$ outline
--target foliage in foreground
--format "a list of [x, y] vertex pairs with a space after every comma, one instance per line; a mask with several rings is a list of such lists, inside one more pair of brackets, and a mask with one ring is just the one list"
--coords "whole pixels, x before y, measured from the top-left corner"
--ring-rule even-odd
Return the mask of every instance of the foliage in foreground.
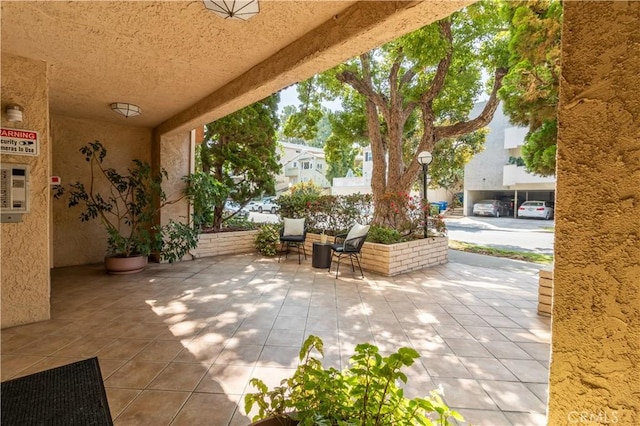
[[411, 366], [420, 355], [413, 349], [404, 347], [383, 358], [377, 346], [366, 343], [358, 344], [347, 368], [340, 371], [334, 368], [324, 368], [321, 360], [314, 356], [314, 351], [324, 356], [323, 342], [318, 336], [309, 335], [299, 353], [300, 364], [291, 377], [282, 381], [280, 385], [271, 390], [259, 378], [254, 378], [249, 382], [259, 391], [245, 396], [245, 410], [249, 413], [254, 405], [259, 409], [253, 421], [273, 416], [282, 418], [289, 417], [299, 421], [301, 426], [322, 425], [328, 426], [341, 425], [347, 426], [396, 425], [450, 425], [449, 418], [463, 421], [462, 416], [448, 407], [437, 391], [432, 391], [427, 398], [406, 398], [399, 382], [406, 383], [408, 378], [402, 369]]

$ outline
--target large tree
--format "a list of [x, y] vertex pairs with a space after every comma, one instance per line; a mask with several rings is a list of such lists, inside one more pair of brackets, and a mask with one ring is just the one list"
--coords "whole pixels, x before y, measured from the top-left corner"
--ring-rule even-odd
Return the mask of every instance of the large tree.
[[529, 128], [522, 151], [526, 169], [534, 173], [546, 176], [555, 174], [557, 134], [557, 119], [556, 113], [558, 100], [560, 68], [562, 8], [560, 0], [527, 0], [507, 2], [503, 8], [504, 17], [511, 22], [511, 34], [509, 48], [511, 69], [504, 79], [499, 95], [504, 101], [504, 110], [513, 123]]
[[[300, 85], [300, 98], [304, 103], [300, 114], [318, 107], [323, 99], [341, 98], [345, 114], [352, 114], [354, 142], [365, 136], [371, 146], [373, 158], [372, 189], [375, 202], [374, 223], [384, 223], [389, 214], [386, 195], [408, 192], [416, 180], [421, 169], [417, 161], [418, 152], [435, 151], [438, 144], [453, 140], [466, 141], [462, 137], [478, 131], [490, 122], [498, 104], [497, 93], [507, 69], [507, 37], [506, 26], [494, 3], [479, 2], [444, 19], [359, 56]], [[474, 103], [483, 90], [483, 71], [491, 74], [489, 95], [483, 110], [475, 117], [468, 117]], [[298, 119], [300, 133], [313, 131], [313, 120]], [[322, 89], [309, 90], [309, 86]]]
[[[199, 149], [199, 156], [202, 172], [211, 176], [227, 190], [229, 198], [243, 205], [251, 199], [263, 193], [274, 193], [275, 175], [281, 170], [276, 152], [276, 132], [278, 127], [277, 108], [280, 94], [275, 94], [214, 122], [207, 124], [203, 141]], [[224, 199], [214, 206], [212, 227], [217, 230], [221, 227], [223, 219]]]

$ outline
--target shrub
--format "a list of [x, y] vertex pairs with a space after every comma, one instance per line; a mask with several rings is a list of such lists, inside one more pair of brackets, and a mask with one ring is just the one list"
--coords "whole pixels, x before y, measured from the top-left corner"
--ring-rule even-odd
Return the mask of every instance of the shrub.
[[265, 224], [260, 227], [255, 239], [255, 246], [258, 251], [262, 254], [266, 256], [274, 256], [277, 252], [277, 245], [279, 241], [279, 234], [280, 224]]
[[387, 244], [392, 244], [402, 242], [407, 240], [407, 237], [405, 237], [396, 230], [388, 227], [380, 226], [376, 225], [372, 225], [369, 231], [368, 235], [367, 240], [374, 243]]

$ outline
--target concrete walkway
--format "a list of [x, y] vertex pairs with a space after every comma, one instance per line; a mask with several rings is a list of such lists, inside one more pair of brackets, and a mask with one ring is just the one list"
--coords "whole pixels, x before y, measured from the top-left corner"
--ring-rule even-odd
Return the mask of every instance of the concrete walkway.
[[115, 425], [248, 425], [249, 418], [243, 409], [243, 394], [253, 391], [247, 381], [256, 376], [273, 386], [293, 371], [302, 339], [313, 333], [325, 341], [326, 365], [338, 367], [346, 365], [356, 343], [372, 341], [385, 353], [404, 345], [416, 348], [423, 356], [408, 372], [408, 396], [426, 396], [431, 389], [442, 387], [446, 403], [460, 411], [473, 425], [545, 425], [549, 352], [549, 319], [536, 314], [538, 265], [450, 251], [450, 263], [392, 278], [365, 273], [366, 279], [356, 279], [346, 267], [337, 280], [325, 270], [312, 269], [310, 257], [300, 265], [292, 258], [284, 262], [251, 254], [199, 259], [174, 265], [152, 264], [144, 273], [128, 276], [106, 276], [99, 265], [56, 269], [52, 271], [52, 320], [2, 330], [2, 381], [94, 356], [98, 356]]

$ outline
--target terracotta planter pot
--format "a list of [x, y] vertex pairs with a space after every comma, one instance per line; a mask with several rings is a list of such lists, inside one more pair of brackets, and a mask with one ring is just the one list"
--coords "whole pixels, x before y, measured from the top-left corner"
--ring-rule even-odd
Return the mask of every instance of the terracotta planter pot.
[[141, 255], [142, 256], [125, 257], [114, 255], [112, 256], [106, 256], [104, 262], [105, 268], [109, 274], [131, 274], [141, 272], [146, 267], [148, 259], [147, 256]]

